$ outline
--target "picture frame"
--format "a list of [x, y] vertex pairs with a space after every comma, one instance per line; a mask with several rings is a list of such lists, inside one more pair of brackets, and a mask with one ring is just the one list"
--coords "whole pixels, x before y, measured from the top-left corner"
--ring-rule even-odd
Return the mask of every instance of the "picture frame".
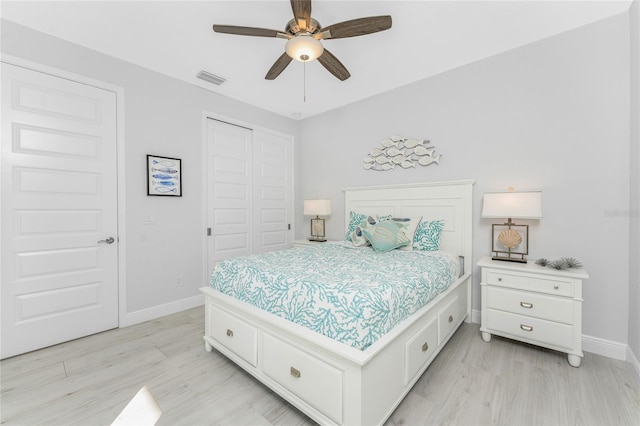
[[[525, 256], [528, 255], [528, 225], [519, 225], [511, 223], [513, 224], [492, 224], [492, 245], [493, 259], [508, 260], [525, 261]], [[501, 242], [500, 241], [500, 236], [504, 231], [512, 230], [516, 232], [520, 235], [520, 242], [512, 247], [508, 247]]]
[[154, 155], [147, 155], [147, 196], [167, 196], [182, 197], [181, 159]]

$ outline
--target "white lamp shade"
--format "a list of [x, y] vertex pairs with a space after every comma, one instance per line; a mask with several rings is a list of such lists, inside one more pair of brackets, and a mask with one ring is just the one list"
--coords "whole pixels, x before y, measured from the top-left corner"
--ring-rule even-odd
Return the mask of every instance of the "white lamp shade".
[[286, 53], [293, 59], [298, 61], [305, 62], [315, 60], [323, 53], [324, 49], [320, 41], [309, 35], [299, 35], [287, 41], [285, 48]]
[[542, 218], [541, 195], [541, 191], [532, 191], [528, 192], [506, 192], [484, 193], [482, 216], [484, 218], [504, 218], [537, 219]]
[[311, 200], [304, 200], [304, 205], [303, 214], [309, 216], [329, 216], [331, 213], [331, 200], [327, 199], [313, 199]]

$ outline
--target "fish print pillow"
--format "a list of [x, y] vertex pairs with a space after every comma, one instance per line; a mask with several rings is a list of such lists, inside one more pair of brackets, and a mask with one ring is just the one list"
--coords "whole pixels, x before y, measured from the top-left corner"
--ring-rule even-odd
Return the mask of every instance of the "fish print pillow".
[[[401, 225], [403, 230], [411, 242], [415, 241], [414, 240], [415, 234], [420, 223], [423, 217], [419, 216], [417, 217], [412, 217], [398, 218], [394, 217], [392, 220]], [[413, 246], [414, 245], [410, 244], [399, 248], [399, 250], [408, 251], [413, 250]]]
[[394, 221], [384, 221], [367, 227], [362, 229], [362, 232], [376, 252], [387, 252], [397, 248], [411, 244], [411, 240], [407, 236], [401, 226]]
[[368, 218], [368, 215], [361, 214], [351, 211], [350, 214], [350, 218], [349, 222], [345, 236], [345, 241], [351, 241], [351, 235], [355, 230], [358, 225]]
[[[393, 215], [383, 215], [385, 216], [378, 215], [378, 221], [381, 222], [389, 220], [393, 220], [400, 225], [410, 241], [414, 241], [414, 236], [416, 231], [419, 224], [422, 219], [422, 216], [412, 217], [393, 217]], [[409, 251], [413, 250], [413, 246], [414, 245], [410, 244], [405, 246], [400, 247], [399, 249], [405, 251]]]
[[369, 245], [370, 243], [365, 236], [362, 231], [364, 229], [377, 224], [379, 222], [371, 216], [369, 216], [366, 220], [362, 221], [350, 235], [350, 239], [353, 245], [358, 247], [365, 246]]
[[430, 221], [421, 221], [416, 230], [413, 240], [413, 250], [431, 251], [435, 251], [439, 250], [440, 237], [444, 224], [444, 220], [434, 220]]

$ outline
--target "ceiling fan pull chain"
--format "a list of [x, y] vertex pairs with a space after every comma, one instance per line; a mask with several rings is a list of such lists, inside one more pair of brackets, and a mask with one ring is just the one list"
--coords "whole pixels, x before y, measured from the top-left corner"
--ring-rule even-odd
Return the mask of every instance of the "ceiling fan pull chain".
[[303, 102], [307, 103], [306, 102], [306, 62], [303, 62]]

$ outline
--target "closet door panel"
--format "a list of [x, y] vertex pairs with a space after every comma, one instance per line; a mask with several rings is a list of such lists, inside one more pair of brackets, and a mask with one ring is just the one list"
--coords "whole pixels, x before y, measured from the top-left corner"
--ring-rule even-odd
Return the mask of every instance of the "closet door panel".
[[292, 242], [293, 196], [293, 140], [291, 136], [269, 131], [244, 127], [213, 119], [207, 119], [207, 227], [211, 230], [207, 242], [207, 273], [211, 273], [216, 263], [229, 258], [289, 248]]
[[293, 201], [293, 178], [292, 174], [293, 166], [292, 152], [293, 148], [292, 137], [260, 131], [254, 131], [253, 159], [254, 169], [254, 185], [253, 183], [255, 205], [254, 212], [254, 252], [257, 253], [288, 248], [291, 242], [291, 234], [290, 225], [292, 221]]
[[217, 262], [232, 257], [252, 254], [252, 201], [253, 195], [252, 184], [253, 180], [252, 149], [252, 130], [219, 121], [208, 119], [208, 146], [207, 219], [211, 234], [208, 240], [208, 264], [209, 273]]

